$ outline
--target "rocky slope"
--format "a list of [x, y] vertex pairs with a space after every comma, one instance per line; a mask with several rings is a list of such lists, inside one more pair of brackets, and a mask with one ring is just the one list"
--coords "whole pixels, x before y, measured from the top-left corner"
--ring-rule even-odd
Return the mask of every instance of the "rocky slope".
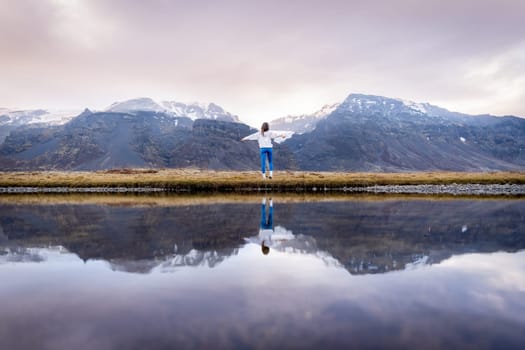
[[[473, 116], [448, 111], [436, 106], [377, 96], [352, 94], [342, 103], [328, 106], [313, 115], [287, 118], [272, 123], [272, 129], [295, 130], [298, 134], [276, 146], [275, 165], [277, 169], [328, 171], [412, 171], [447, 170], [462, 171], [525, 170], [525, 119], [515, 117]], [[256, 142], [240, 142], [241, 137], [255, 131], [216, 105], [185, 105], [175, 102], [158, 102], [145, 98], [113, 104], [107, 111], [94, 113], [87, 110], [63, 125], [34, 123], [0, 128], [6, 139], [0, 143], [0, 170], [30, 170], [37, 169], [92, 170], [130, 167], [175, 168], [192, 167], [221, 170], [255, 170], [260, 167]]]
[[[192, 120], [201, 119], [206, 119], [235, 122], [239, 122], [239, 118], [226, 111], [221, 107], [213, 103], [208, 104], [195, 102], [189, 104], [173, 101], [167, 101], [157, 102], [150, 98], [137, 98], [114, 103], [101, 112], [115, 112], [120, 113], [135, 114], [143, 112], [160, 112], [173, 117], [186, 117]], [[13, 110], [5, 108], [0, 108], [0, 145], [12, 131], [22, 127], [23, 128], [32, 127], [41, 128], [65, 124], [80, 114], [83, 109], [53, 110], [40, 109], [26, 110]]]
[[3, 170], [46, 169], [91, 170], [131, 167], [195, 167], [219, 169], [244, 169], [256, 167], [258, 154], [256, 146], [251, 143], [242, 143], [238, 140], [253, 131], [245, 124], [201, 119], [194, 121], [186, 117], [176, 117], [164, 113], [140, 111], [133, 114], [114, 112], [105, 112], [93, 113], [87, 110], [63, 126], [32, 128], [25, 127], [12, 131], [0, 148], [0, 158]]
[[285, 143], [292, 150], [298, 168], [306, 170], [343, 171], [351, 170], [368, 171], [443, 170], [477, 171], [492, 170], [517, 170], [525, 168], [525, 119], [513, 117], [472, 116], [452, 112], [427, 104], [420, 104], [377, 96], [355, 95], [350, 96], [331, 113], [319, 121], [313, 131], [297, 136]]

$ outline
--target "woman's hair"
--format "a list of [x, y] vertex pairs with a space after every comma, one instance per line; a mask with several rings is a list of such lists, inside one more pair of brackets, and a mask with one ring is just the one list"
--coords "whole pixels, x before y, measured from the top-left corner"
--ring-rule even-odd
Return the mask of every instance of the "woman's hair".
[[265, 134], [263, 133], [269, 130], [269, 124], [266, 122], [264, 122], [261, 127], [261, 134]]

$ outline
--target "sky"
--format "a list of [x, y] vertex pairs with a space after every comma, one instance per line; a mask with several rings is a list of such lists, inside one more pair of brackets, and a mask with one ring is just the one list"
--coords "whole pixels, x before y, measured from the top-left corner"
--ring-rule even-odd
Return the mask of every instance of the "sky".
[[252, 126], [280, 117], [314, 112], [326, 104], [341, 102], [351, 93], [363, 93], [431, 103], [455, 111], [474, 114], [525, 115], [525, 0], [269, 0], [259, 1], [247, 0], [0, 0], [0, 108], [81, 108], [102, 109], [114, 102], [139, 97], [184, 102], [214, 102]]

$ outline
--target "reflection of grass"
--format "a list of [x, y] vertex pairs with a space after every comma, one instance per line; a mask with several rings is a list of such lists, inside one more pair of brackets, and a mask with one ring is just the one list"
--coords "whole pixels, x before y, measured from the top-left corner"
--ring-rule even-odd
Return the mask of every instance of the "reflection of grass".
[[355, 173], [317, 172], [297, 172], [287, 171], [277, 172], [273, 180], [262, 180], [258, 172], [213, 171], [189, 169], [150, 170], [130, 169], [89, 172], [7, 172], [0, 173], [0, 187], [19, 186], [44, 187], [159, 187], [172, 190], [203, 191], [240, 191], [248, 189], [299, 190], [315, 188], [337, 188], [359, 186], [384, 185], [473, 183], [480, 184], [525, 184], [525, 172], [503, 172], [481, 173], [446, 172], [383, 173]]
[[120, 207], [152, 207], [156, 206], [167, 207], [234, 203], [259, 204], [263, 197], [274, 199], [274, 203], [324, 202], [355, 201], [364, 202], [381, 201], [418, 200], [435, 201], [456, 199], [497, 200], [509, 199], [513, 201], [513, 196], [447, 195], [394, 194], [363, 194], [332, 192], [327, 194], [321, 193], [277, 193], [254, 192], [246, 194], [201, 193], [195, 194], [171, 194], [167, 193], [145, 194], [8, 194], [0, 195], [0, 204], [37, 205], [104, 205]]

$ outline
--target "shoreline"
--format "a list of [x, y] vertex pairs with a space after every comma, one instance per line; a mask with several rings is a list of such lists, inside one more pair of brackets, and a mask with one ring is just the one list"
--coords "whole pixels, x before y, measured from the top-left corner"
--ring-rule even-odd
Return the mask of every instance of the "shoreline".
[[429, 195], [438, 194], [461, 195], [498, 195], [525, 196], [525, 172], [500, 172], [478, 173], [442, 172], [380, 173], [362, 173], [277, 171], [273, 179], [262, 180], [257, 171], [215, 171], [191, 169], [116, 169], [115, 170], [88, 172], [42, 171], [24, 172], [0, 172], [0, 194], [35, 193], [256, 193], [260, 192], [307, 193], [325, 193], [420, 194]]
[[518, 197], [525, 196], [525, 185], [521, 184], [448, 184], [446, 185], [383, 185], [352, 187], [332, 188], [319, 188], [315, 187], [307, 188], [280, 188], [275, 190], [271, 187], [246, 187], [239, 189], [222, 189], [215, 191], [196, 191], [189, 188], [132, 187], [0, 187], [0, 195], [6, 194], [10, 195], [23, 194], [140, 194], [169, 193], [211, 193], [215, 192], [226, 193], [256, 193], [267, 192], [288, 193], [359, 194], [407, 194], [430, 195], [475, 196], [507, 196]]

